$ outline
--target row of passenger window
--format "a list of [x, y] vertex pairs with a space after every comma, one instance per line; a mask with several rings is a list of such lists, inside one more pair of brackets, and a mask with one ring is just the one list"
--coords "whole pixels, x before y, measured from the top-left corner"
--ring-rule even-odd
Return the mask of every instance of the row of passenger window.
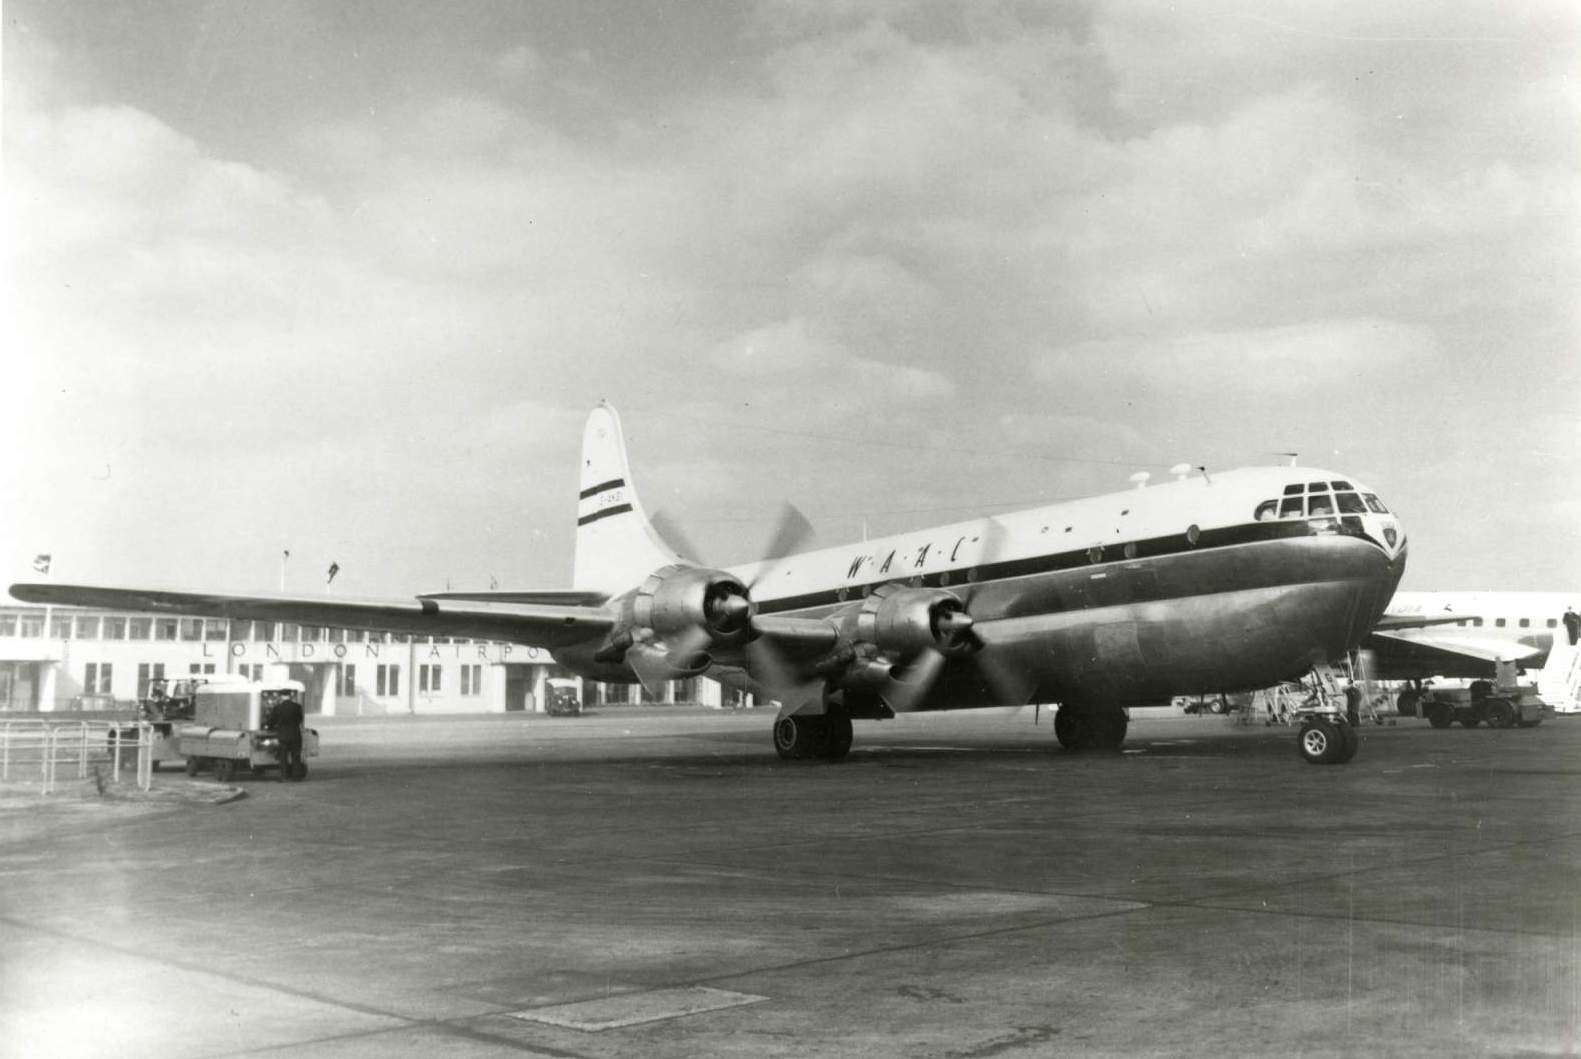
[[1375, 494], [1358, 492], [1350, 482], [1342, 481], [1294, 483], [1285, 486], [1282, 498], [1264, 501], [1255, 508], [1254, 517], [1257, 521], [1329, 516], [1340, 514], [1388, 513], [1387, 509]]
[[[1457, 627], [1484, 627], [1484, 620], [1479, 617], [1455, 622]], [[1528, 618], [1521, 618], [1517, 620], [1517, 628], [1531, 628], [1533, 619]], [[1493, 624], [1496, 628], [1506, 628], [1508, 623], [1506, 618], [1496, 618]], [[1551, 629], [1556, 628], [1558, 624], [1558, 619], [1548, 618], [1544, 623], [1544, 627]]]

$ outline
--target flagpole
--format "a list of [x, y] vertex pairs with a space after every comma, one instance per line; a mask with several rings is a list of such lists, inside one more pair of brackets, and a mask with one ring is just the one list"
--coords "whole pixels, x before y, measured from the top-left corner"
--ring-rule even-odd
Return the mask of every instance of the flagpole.
[[280, 564], [279, 587], [279, 591], [282, 595], [286, 592], [287, 578], [287, 566], [290, 555], [289, 549], [282, 550], [282, 556]]

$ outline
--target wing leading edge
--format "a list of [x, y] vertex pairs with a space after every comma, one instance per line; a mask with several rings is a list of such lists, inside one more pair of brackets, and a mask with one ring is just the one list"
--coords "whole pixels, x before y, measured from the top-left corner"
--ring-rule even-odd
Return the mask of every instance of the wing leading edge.
[[25, 602], [234, 619], [276, 621], [377, 630], [418, 635], [439, 635], [498, 640], [549, 648], [584, 642], [607, 634], [615, 625], [617, 615], [600, 607], [529, 602], [419, 597], [412, 600], [344, 600], [315, 597], [226, 595], [155, 589], [37, 583], [12, 584], [11, 596]]

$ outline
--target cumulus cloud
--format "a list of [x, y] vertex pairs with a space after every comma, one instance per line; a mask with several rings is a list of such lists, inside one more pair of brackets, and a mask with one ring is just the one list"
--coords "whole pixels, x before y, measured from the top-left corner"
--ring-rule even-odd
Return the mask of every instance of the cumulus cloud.
[[[277, 125], [228, 114], [259, 144], [250, 160], [111, 84], [69, 91], [41, 58], [36, 89], [8, 94], [6, 132], [12, 348], [24, 350], [5, 407], [23, 422], [93, 424], [9, 482], [76, 481], [111, 457], [170, 456], [198, 430], [214, 448], [216, 481], [276, 452], [339, 527], [356, 522], [340, 475], [275, 442], [284, 409], [299, 437], [360, 458], [411, 508], [435, 488], [451, 503], [464, 477], [454, 473], [455, 438], [526, 461], [565, 454], [542, 435], [498, 427], [517, 401], [558, 429], [599, 396], [692, 421], [644, 420], [665, 489], [703, 504], [772, 505], [765, 466], [846, 511], [899, 488], [913, 508], [989, 491], [989, 480], [1056, 494], [1101, 484], [1107, 473], [1035, 461], [983, 471], [964, 457], [985, 429], [1077, 455], [1086, 436], [1102, 451], [1164, 458], [1192, 445], [1239, 457], [1288, 442], [1427, 450], [1429, 435], [1381, 431], [1423, 405], [1489, 399], [1493, 413], [1456, 436], [1486, 448], [1529, 393], [1576, 394], [1578, 149], [1574, 18], [1552, 8], [1473, 8], [1111, 5], [1065, 10], [899, 3], [767, 4], [718, 32], [706, 66], [646, 79], [580, 40], [523, 30], [447, 58], [367, 108], [315, 97], [308, 77]], [[1325, 408], [1276, 419], [1266, 409], [1307, 392], [1343, 393], [1368, 428], [1341, 427]], [[142, 411], [160, 400], [199, 410], [181, 421]], [[554, 500], [529, 495], [518, 515], [555, 517]], [[1490, 353], [1506, 388], [1485, 396]], [[118, 518], [108, 495], [88, 505], [97, 518]], [[1537, 491], [1558, 471], [1532, 471]]]

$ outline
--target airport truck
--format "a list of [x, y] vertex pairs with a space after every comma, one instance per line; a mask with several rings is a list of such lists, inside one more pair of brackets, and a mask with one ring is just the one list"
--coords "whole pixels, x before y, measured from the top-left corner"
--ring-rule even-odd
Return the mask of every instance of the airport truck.
[[544, 707], [547, 714], [553, 716], [575, 716], [582, 712], [579, 681], [567, 678], [548, 678], [546, 682]]
[[[156, 771], [165, 762], [181, 762], [184, 757], [179, 748], [180, 729], [193, 720], [197, 688], [206, 684], [246, 682], [244, 677], [228, 674], [192, 674], [178, 677], [156, 677], [149, 681], [145, 694], [138, 702], [138, 721], [149, 724], [151, 768]], [[131, 748], [136, 746], [144, 730], [135, 724], [112, 730], [109, 737], [111, 752], [116, 751], [118, 745]]]
[[1463, 687], [1423, 689], [1416, 705], [1420, 713], [1433, 728], [1446, 728], [1457, 722], [1470, 729], [1485, 724], [1490, 728], [1536, 727], [1550, 712], [1535, 687], [1519, 685], [1515, 663], [1502, 661], [1496, 664], [1494, 681], [1476, 680]]
[[[274, 733], [273, 714], [278, 703], [291, 696], [301, 701], [305, 686], [295, 679], [274, 681], [204, 684], [195, 690], [192, 722], [179, 730], [179, 750], [185, 758], [188, 776], [210, 768], [219, 782], [229, 782], [244, 766], [256, 774], [278, 766], [278, 741]], [[294, 778], [301, 779], [306, 777], [305, 758], [318, 756], [319, 740], [317, 731], [304, 727], [302, 734], [302, 759]]]

